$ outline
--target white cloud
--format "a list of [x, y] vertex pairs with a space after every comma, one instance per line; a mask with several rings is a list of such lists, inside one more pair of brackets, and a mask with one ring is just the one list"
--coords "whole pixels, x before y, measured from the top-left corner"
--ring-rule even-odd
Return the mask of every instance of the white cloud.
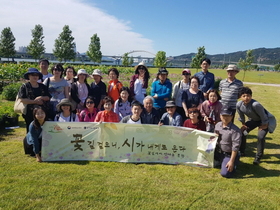
[[0, 28], [1, 32], [5, 27], [10, 27], [16, 39], [16, 50], [20, 46], [27, 46], [31, 39], [31, 30], [38, 24], [42, 25], [44, 32], [44, 41], [46, 49], [46, 52], [52, 52], [54, 41], [62, 31], [63, 25], [69, 25], [77, 46], [77, 51], [82, 52], [86, 51], [90, 42], [90, 38], [93, 34], [97, 33], [101, 41], [101, 50], [104, 55], [119, 55], [132, 50], [144, 50], [154, 52], [152, 40], [145, 38], [140, 34], [132, 31], [129, 21], [120, 20], [115, 17], [104, 12], [98, 8], [84, 3], [78, 0], [24, 0], [14, 0], [1, 3], [0, 12]]

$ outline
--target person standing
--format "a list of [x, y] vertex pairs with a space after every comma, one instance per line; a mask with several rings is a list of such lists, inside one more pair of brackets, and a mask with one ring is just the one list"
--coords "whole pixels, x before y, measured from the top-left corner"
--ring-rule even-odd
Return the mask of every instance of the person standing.
[[221, 81], [219, 85], [219, 90], [221, 93], [221, 102], [224, 106], [228, 106], [232, 108], [233, 110], [233, 121], [235, 116], [236, 110], [236, 104], [239, 97], [239, 93], [241, 89], [243, 86], [243, 82], [237, 79], [236, 78], [236, 74], [239, 73], [239, 70], [236, 65], [234, 65], [230, 64], [227, 68], [227, 78]]
[[30, 68], [27, 70], [29, 71], [24, 74], [24, 78], [29, 81], [28, 82], [22, 85], [18, 93], [18, 97], [20, 98], [22, 103], [27, 105], [27, 110], [25, 116], [23, 113], [23, 117], [25, 121], [26, 125], [26, 133], [28, 133], [30, 123], [34, 120], [33, 111], [35, 105], [44, 106], [44, 104], [48, 102], [52, 96], [50, 94], [47, 87], [41, 83], [37, 83], [42, 79], [43, 76], [41, 72], [34, 68]]
[[182, 106], [182, 96], [183, 92], [190, 88], [190, 81], [191, 71], [188, 69], [184, 69], [182, 72], [182, 80], [178, 81], [173, 87], [172, 98], [175, 102], [176, 106], [177, 106], [176, 111], [178, 113], [182, 116], [183, 121], [185, 121], [186, 117], [185, 112]]
[[71, 86], [71, 96], [72, 100], [78, 105], [74, 108], [79, 110], [77, 111], [79, 112], [84, 109], [85, 105], [86, 104], [84, 104], [87, 97], [89, 96], [90, 92], [90, 87], [88, 83], [87, 82], [87, 77], [89, 77], [89, 76], [85, 69], [79, 69], [77, 73], [77, 82], [73, 83]]
[[46, 59], [41, 59], [39, 62], [39, 66], [41, 74], [43, 75], [42, 78], [43, 79], [38, 80], [38, 83], [43, 83], [44, 80], [48, 78], [53, 76], [52, 74], [48, 72], [49, 65], [49, 61]]
[[200, 84], [199, 78], [194, 76], [190, 78], [190, 88], [183, 92], [182, 97], [182, 106], [185, 112], [185, 116], [188, 117], [188, 109], [192, 107], [196, 107], [199, 109], [204, 100], [204, 96], [202, 91], [198, 88]]
[[239, 150], [241, 142], [241, 132], [239, 128], [235, 125], [232, 123], [233, 111], [230, 107], [226, 106], [224, 106], [221, 111], [221, 122], [218, 122], [215, 126], [215, 131], [219, 136], [215, 152], [215, 156], [217, 157], [221, 164], [221, 169], [220, 174], [224, 177], [228, 178], [232, 177], [236, 170], [236, 166], [238, 165], [240, 157], [239, 152]]
[[106, 90], [106, 85], [102, 80], [102, 74], [101, 70], [97, 69], [95, 69], [92, 74], [92, 76], [94, 80], [90, 85], [91, 91], [90, 95], [94, 97], [95, 99], [95, 107], [99, 109], [100, 111], [102, 108], [102, 99], [107, 95]]
[[204, 94], [204, 96], [206, 99], [208, 90], [210, 90], [214, 88], [214, 84], [215, 80], [214, 74], [209, 72], [208, 70], [211, 64], [211, 63], [210, 59], [206, 58], [201, 61], [201, 65], [202, 71], [195, 74], [194, 76], [199, 78], [200, 83], [199, 88]]
[[53, 67], [52, 68], [52, 72], [53, 76], [44, 80], [43, 84], [48, 87], [49, 92], [51, 95], [52, 96], [50, 100], [51, 109], [49, 115], [52, 120], [53, 120], [56, 113], [56, 106], [61, 100], [65, 98], [69, 98], [69, 86], [66, 80], [62, 77], [63, 75], [64, 70], [61, 64], [57, 64]]
[[123, 84], [118, 80], [119, 76], [119, 71], [115, 68], [110, 68], [108, 72], [109, 78], [110, 80], [108, 86], [108, 96], [111, 97], [112, 100], [115, 101], [119, 98], [121, 88], [123, 87]]
[[149, 71], [148, 70], [144, 63], [145, 62], [141, 62], [136, 66], [135, 67], [135, 74], [131, 77], [130, 84], [130, 90], [131, 96], [135, 98], [135, 100], [139, 101], [141, 104], [146, 95], [146, 90], [148, 86], [148, 81], [150, 77]]
[[151, 93], [151, 95], [154, 99], [154, 105], [155, 109], [159, 112], [160, 117], [162, 116], [165, 111], [165, 106], [167, 101], [170, 100], [172, 91], [172, 84], [168, 78], [167, 79], [168, 73], [168, 72], [165, 67], [160, 67], [162, 68], [159, 68], [156, 79], [152, 84]]
[[[242, 132], [242, 141], [241, 145], [240, 150], [242, 156], [245, 156], [246, 142], [246, 136], [249, 132], [257, 127], [259, 128], [258, 131], [257, 152], [253, 164], [258, 165], [260, 164], [260, 160], [262, 157], [264, 152], [265, 140], [268, 130], [268, 116], [265, 109], [264, 108], [260, 103], [253, 99], [252, 98], [252, 93], [251, 89], [247, 87], [243, 87], [240, 92], [241, 97], [241, 101], [237, 102], [236, 106], [238, 114], [239, 114], [239, 120], [242, 124], [241, 130]], [[248, 121], [245, 121], [245, 114], [248, 118]]]

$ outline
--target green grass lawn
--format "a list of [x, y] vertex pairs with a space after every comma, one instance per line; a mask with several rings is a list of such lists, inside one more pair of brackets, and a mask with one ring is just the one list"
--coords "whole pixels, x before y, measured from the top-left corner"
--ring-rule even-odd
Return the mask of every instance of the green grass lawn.
[[[256, 129], [248, 135], [247, 157], [242, 157], [235, 178], [229, 179], [222, 178], [219, 174], [219, 169], [211, 168], [202, 168], [179, 165], [147, 164], [134, 164], [107, 162], [89, 162], [85, 161], [75, 162], [49, 162], [37, 163], [34, 158], [24, 155], [22, 143], [25, 133], [25, 127], [21, 117], [20, 124], [21, 128], [12, 130], [0, 130], [0, 209], [105, 209], [206, 209], [279, 209], [280, 185], [279, 179], [280, 173], [280, 132], [277, 128], [275, 133], [267, 135], [265, 154], [260, 165], [256, 166], [252, 164], [256, 150]], [[253, 98], [260, 102], [279, 119], [280, 115], [279, 103], [280, 99], [280, 88], [265, 86], [251, 86], [253, 93]], [[236, 118], [235, 123], [240, 126]]]

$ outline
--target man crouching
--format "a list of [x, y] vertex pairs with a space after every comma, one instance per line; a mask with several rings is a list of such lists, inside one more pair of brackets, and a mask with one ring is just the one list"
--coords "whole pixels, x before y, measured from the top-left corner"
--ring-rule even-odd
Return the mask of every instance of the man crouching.
[[215, 126], [215, 131], [219, 136], [217, 143], [215, 154], [215, 155], [219, 160], [221, 164], [221, 170], [220, 174], [224, 177], [228, 178], [232, 177], [235, 172], [237, 164], [239, 163], [240, 156], [239, 153], [238, 153], [242, 138], [241, 131], [237, 126], [232, 123], [233, 114], [233, 110], [230, 107], [224, 106], [221, 111], [220, 115], [221, 119], [221, 122], [218, 122]]

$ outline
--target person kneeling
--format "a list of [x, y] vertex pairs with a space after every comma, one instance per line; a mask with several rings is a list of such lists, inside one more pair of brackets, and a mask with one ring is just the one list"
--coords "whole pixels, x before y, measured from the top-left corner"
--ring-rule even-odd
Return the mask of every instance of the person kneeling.
[[133, 101], [131, 105], [131, 109], [132, 115], [125, 116], [120, 122], [120, 123], [137, 124], [142, 124], [142, 120], [140, 116], [142, 111], [142, 104], [140, 102], [136, 101]]
[[220, 118], [221, 116], [221, 122], [218, 122], [215, 126], [215, 131], [219, 136], [215, 152], [215, 157], [220, 161], [221, 165], [221, 169], [220, 174], [224, 177], [228, 178], [232, 177], [236, 170], [236, 167], [239, 162], [240, 156], [238, 152], [240, 147], [242, 135], [241, 136], [241, 131], [237, 126], [232, 123], [233, 113], [233, 109], [229, 108], [231, 107], [224, 106], [221, 111]]
[[41, 156], [40, 155], [41, 151], [42, 139], [42, 127], [45, 122], [47, 119], [45, 110], [42, 107], [38, 106], [34, 108], [33, 113], [33, 118], [34, 120], [30, 123], [29, 127], [29, 131], [27, 134], [25, 139], [24, 140], [24, 146], [25, 154], [29, 154], [32, 156], [34, 156], [35, 155], [37, 163], [38, 162], [42, 162]]

